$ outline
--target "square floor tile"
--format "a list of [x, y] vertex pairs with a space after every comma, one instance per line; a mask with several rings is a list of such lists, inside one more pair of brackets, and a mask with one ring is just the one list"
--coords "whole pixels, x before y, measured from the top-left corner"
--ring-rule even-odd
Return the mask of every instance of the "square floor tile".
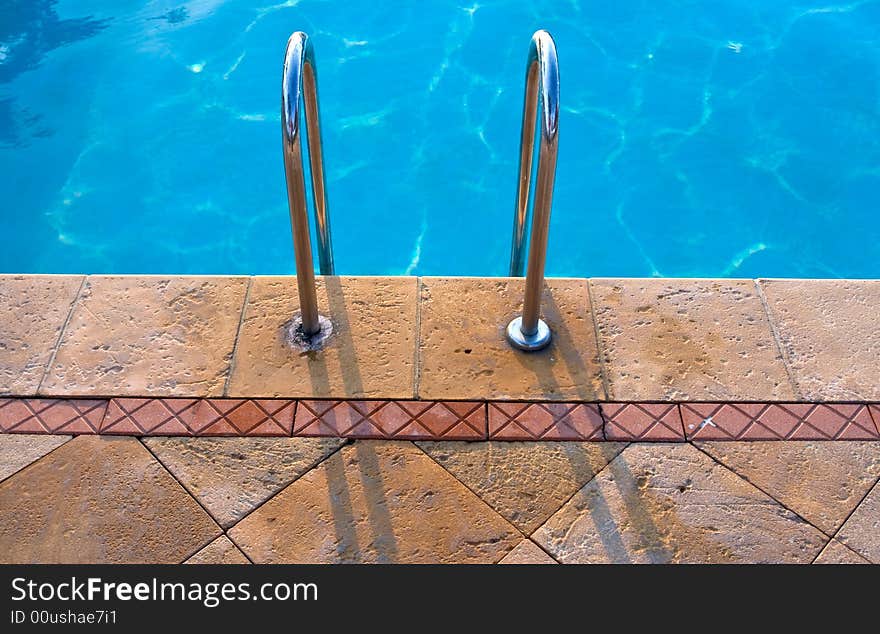
[[35, 395], [60, 337], [62, 328], [68, 316], [84, 277], [80, 276], [46, 275], [0, 275], [0, 367], [0, 395]]
[[547, 279], [542, 301], [542, 316], [553, 332], [552, 344], [543, 351], [528, 353], [511, 348], [505, 337], [507, 324], [521, 312], [524, 292], [524, 279], [433, 278], [421, 278], [419, 369], [419, 397], [423, 399], [472, 399], [557, 401], [562, 400], [595, 401], [604, 398], [599, 360], [586, 280]]
[[319, 351], [301, 352], [286, 342], [286, 325], [299, 310], [296, 277], [255, 277], [252, 282], [235, 356], [227, 397], [375, 398], [412, 398], [414, 391], [414, 374], [417, 280], [412, 277], [379, 278], [357, 277], [317, 277], [318, 310], [333, 323], [333, 335]]
[[755, 284], [752, 280], [595, 279], [590, 282], [605, 372], [609, 386], [609, 400], [635, 401], [770, 400], [795, 399], [794, 390]]
[[766, 297], [770, 312], [778, 330], [781, 343], [802, 399], [810, 401], [841, 401], [880, 400], [880, 365], [880, 328], [876, 325], [880, 311], [880, 281], [874, 280], [761, 280], [760, 284]]
[[89, 276], [72, 312], [53, 363], [40, 389], [40, 394], [50, 396], [108, 396], [161, 397], [222, 396], [248, 282], [245, 277], [177, 277]]

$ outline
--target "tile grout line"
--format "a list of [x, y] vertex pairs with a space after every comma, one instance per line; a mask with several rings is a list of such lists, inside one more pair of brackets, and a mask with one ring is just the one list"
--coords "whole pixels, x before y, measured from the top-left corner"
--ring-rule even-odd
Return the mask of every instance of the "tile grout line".
[[[490, 565], [497, 565], [502, 564], [503, 560], [513, 552], [524, 541], [529, 541], [533, 543], [539, 550], [543, 550], [537, 543], [533, 542], [523, 530], [516, 527], [517, 531], [522, 539], [508, 551], [497, 561]], [[545, 552], [549, 557], [550, 555], [546, 551]]]
[[[255, 563], [232, 539], [225, 530], [220, 535], [214, 538], [206, 544], [202, 546], [192, 553], [187, 556], [180, 562], [176, 565], [182, 565], [187, 563], [187, 561], [215, 542], [222, 537], [226, 537], [232, 544], [236, 551], [242, 554], [246, 559], [248, 564], [254, 565]], [[227, 564], [224, 563], [220, 564], [207, 564], [210, 565], [234, 565], [232, 564]]]
[[[4, 483], [30, 467], [46, 458], [79, 436], [75, 435], [71, 435], [68, 439], [52, 449], [45, 454], [16, 470], [12, 473], [3, 478], [0, 478], [0, 484]], [[48, 434], [38, 434], [44, 436]]]
[[544, 526], [568, 504], [573, 500], [575, 496], [597, 478], [616, 460], [631, 446], [639, 443], [631, 441], [610, 441], [625, 445], [622, 449], [600, 469], [594, 473], [590, 479], [577, 489], [560, 504], [553, 513], [529, 534], [527, 537], [533, 541], [532, 536]]
[[[252, 565], [258, 565], [248, 554], [242, 546], [242, 545], [236, 542], [234, 538], [229, 532], [233, 528], [238, 524], [238, 522], [228, 529], [223, 533], [230, 541], [245, 557]], [[245, 519], [247, 516], [240, 519], [239, 522]]]
[[489, 401], [484, 401], [483, 406], [484, 410], [485, 422], [485, 437], [481, 440], [488, 441], [491, 439], [490, 438], [489, 413], [490, 403]]
[[609, 423], [609, 420], [606, 416], [604, 410], [601, 403], [596, 405], [597, 406], [602, 423], [602, 438], [603, 442], [608, 442], [607, 427]]
[[686, 443], [690, 441], [688, 437], [687, 430], [685, 426], [683, 412], [682, 407], [680, 402], [675, 403], [675, 408], [678, 412], [679, 420], [681, 424], [684, 441]]
[[562, 565], [566, 565], [558, 559], [544, 547], [529, 536], [525, 536], [525, 539], [534, 545], [540, 550], [546, 554], [552, 560], [557, 564]]
[[870, 494], [876, 489], [880, 488], [880, 476], [878, 476], [872, 486], [868, 488], [866, 492], [855, 506], [847, 515], [845, 519], [841, 522], [839, 527], [835, 530], [829, 541], [836, 540], [840, 543], [871, 563], [875, 563], [875, 562], [856, 550], [850, 547], [844, 542], [839, 540], [838, 537], [843, 528], [865, 501]]
[[873, 410], [876, 407], [880, 412], [880, 405], [874, 403], [866, 402], [865, 406], [868, 412], [869, 419], [873, 422], [878, 434], [880, 434], [880, 418], [875, 417]]
[[837, 544], [863, 561], [861, 563], [873, 564], [870, 560], [834, 537], [832, 536], [810, 563], [813, 564], [817, 564], [817, 560], [828, 547], [833, 542]]
[[339, 438], [343, 441], [323, 458], [317, 461], [309, 468], [292, 481], [268, 497], [257, 504], [244, 515], [227, 528], [224, 531], [232, 542], [244, 553], [244, 548], [228, 534], [232, 529], [252, 515], [263, 506], [267, 504], [305, 476], [313, 471], [341, 451], [347, 446], [354, 445], [356, 441], [353, 439]]
[[286, 437], [292, 438], [296, 437], [294, 433], [294, 429], [296, 424], [296, 417], [297, 411], [299, 407], [300, 399], [293, 399], [293, 407], [291, 424], [290, 433]]
[[79, 304], [84, 289], [89, 276], [84, 275], [73, 301], [71, 303], [69, 311], [61, 328], [55, 345], [52, 350], [50, 357], [38, 384], [36, 391], [36, 395], [42, 395], [43, 382], [44, 383], [53, 366], [59, 350], [75, 309]]
[[590, 317], [591, 317], [598, 356], [603, 389], [606, 403], [613, 400], [605, 359], [605, 352], [600, 335], [592, 290], [592, 283], [591, 279], [587, 279], [587, 299], [589, 306]]
[[235, 541], [234, 537], [229, 534], [231, 530], [258, 510], [282, 493], [309, 473], [313, 471], [347, 446], [355, 444], [356, 440], [336, 437], [343, 441], [339, 445], [322, 458], [317, 460], [309, 467], [298, 476], [265, 499], [261, 501], [252, 508], [244, 515], [227, 528], [223, 529], [223, 533], [244, 555], [252, 564], [257, 564], [246, 552], [243, 546]]
[[[198, 547], [193, 551], [186, 555], [184, 557], [181, 561], [177, 562], [172, 565], [182, 565], [188, 560], [200, 552], [226, 533], [221, 532], [221, 534], [217, 536], [212, 538], [206, 543]], [[222, 527], [219, 527], [221, 530], [222, 532]]]
[[231, 535], [228, 534], [228, 529], [224, 531], [223, 535], [231, 542], [238, 552], [240, 552], [251, 565], [257, 565], [256, 563], [245, 551], [237, 542], [235, 542]]
[[253, 281], [253, 276], [249, 276], [247, 286], [246, 286], [244, 299], [240, 313], [239, 323], [237, 328], [230, 359], [229, 368], [228, 368], [222, 396], [228, 397], [229, 384], [232, 378], [235, 367], [236, 358], [238, 345], [243, 327], [251, 289]]
[[107, 418], [111, 403], [115, 399], [108, 398], [103, 400], [105, 400], [105, 404], [102, 413], [101, 418], [98, 424], [97, 430], [95, 431], [95, 435], [102, 435], [101, 432], [103, 430], [104, 424]]
[[834, 537], [829, 537], [829, 539], [810, 561], [810, 565], [815, 564], [817, 560], [829, 545], [834, 541]]
[[[515, 526], [514, 527], [529, 540], [534, 541], [531, 537], [566, 505], [582, 490], [594, 480], [634, 442], [625, 441], [611, 441], [624, 445], [622, 449], [599, 470], [595, 472], [591, 478], [578, 488], [569, 496], [539, 525], [529, 533], [527, 533]], [[502, 515], [466, 484], [459, 479], [423, 449], [419, 447], [424, 453], [454, 478], [475, 495], [485, 504], [491, 508], [496, 513]], [[501, 516], [506, 521], [512, 525], [512, 522]], [[569, 442], [586, 442], [584, 441], [566, 441]], [[508, 442], [506, 441], [495, 441], [498, 442]], [[554, 560], [557, 558], [551, 556]]]
[[[460, 479], [423, 448], [419, 446], [419, 442], [437, 442], [428, 440], [429, 441], [410, 441], [418, 450], [447, 474], [456, 482], [473, 495], [492, 513], [499, 517], [517, 533], [526, 538], [530, 537], [526, 533], [514, 524], [513, 522], [503, 515], [473, 489]], [[498, 560], [492, 563], [496, 564], [502, 559], [510, 553], [518, 544], [516, 544], [509, 550], [502, 555]]]
[[423, 285], [422, 276], [417, 276], [417, 283], [415, 331], [415, 348], [413, 354], [413, 399], [419, 400], [420, 383], [421, 339], [421, 308], [423, 293]]
[[[138, 442], [169, 475], [183, 490], [189, 497], [193, 499], [221, 531], [221, 535], [225, 532], [224, 528], [215, 517], [189, 488], [180, 480], [151, 448], [144, 442], [143, 437], [137, 437]], [[211, 538], [211, 540], [189, 555], [190, 557], [220, 536], [218, 535]], [[162, 437], [154, 436], [150, 438], [160, 438]]]
[[770, 328], [771, 334], [785, 369], [796, 399], [803, 400], [803, 394], [791, 368], [790, 361], [783, 345], [780, 334], [768, 301], [760, 284], [758, 279], [752, 279], [753, 283], [760, 301]]
[[[346, 439], [337, 447], [323, 458], [318, 460], [296, 478], [265, 499], [260, 502], [252, 508], [243, 516], [227, 528], [222, 527], [219, 522], [201, 502], [173, 473], [157, 455], [144, 443], [142, 438], [138, 438], [139, 442], [184, 490], [208, 515], [221, 531], [221, 535], [216, 536], [185, 557], [184, 562], [212, 543], [221, 536], [226, 536], [251, 564], [257, 565], [255, 561], [250, 557], [242, 546], [228, 533], [237, 525], [296, 482], [319, 466], [346, 446], [354, 442]], [[184, 438], [195, 438], [193, 437], [180, 437]], [[155, 436], [151, 438], [162, 438]]]
[[[692, 445], [696, 450], [706, 455], [709, 459], [734, 475], [741, 480], [754, 488], [794, 515], [802, 521], [815, 529], [822, 535], [830, 538], [830, 535], [803, 516], [772, 495], [767, 491], [742, 475], [732, 468], [690, 440], [688, 444]], [[707, 443], [712, 441], [703, 441]]]

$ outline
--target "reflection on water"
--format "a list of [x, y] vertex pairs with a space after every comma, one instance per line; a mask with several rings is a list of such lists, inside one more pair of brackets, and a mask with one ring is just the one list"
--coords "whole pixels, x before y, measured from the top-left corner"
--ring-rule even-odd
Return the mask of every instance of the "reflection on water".
[[[58, 0], [5, 0], [0, 6], [0, 84], [9, 83], [26, 71], [37, 68], [49, 52], [59, 47], [91, 37], [106, 27], [106, 20], [98, 20], [88, 17], [69, 19], [59, 19], [55, 9]], [[44, 137], [51, 134], [51, 129], [46, 127], [40, 115], [16, 106], [14, 97], [0, 98], [0, 146], [21, 146], [30, 137]]]
[[880, 277], [880, 228], [875, 211], [880, 175], [880, 0], [843, 2], [742, 0], [598, 3], [581, 0], [488, 0], [472, 2], [267, 0], [261, 5], [248, 0], [132, 0], [50, 1], [6, 0], [0, 3], [0, 197], [5, 202], [0, 217], [12, 244], [0, 252], [0, 272], [290, 273], [293, 265], [281, 159], [278, 111], [281, 60], [287, 35], [296, 28], [312, 33], [318, 57], [330, 206], [338, 270], [345, 273], [494, 275], [506, 272], [515, 191], [524, 59], [530, 33], [548, 27], [558, 42], [562, 84], [561, 137], [548, 270], [551, 275], [787, 276]]

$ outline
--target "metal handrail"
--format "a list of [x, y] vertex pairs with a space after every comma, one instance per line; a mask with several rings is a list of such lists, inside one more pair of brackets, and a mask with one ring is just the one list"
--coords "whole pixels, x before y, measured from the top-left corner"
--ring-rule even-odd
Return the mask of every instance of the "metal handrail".
[[535, 140], [535, 129], [540, 105], [540, 140], [536, 184], [534, 194], [525, 296], [522, 315], [511, 321], [507, 328], [507, 338], [514, 347], [527, 351], [539, 350], [549, 345], [552, 335], [548, 325], [539, 317], [549, 230], [549, 224], [557, 160], [559, 104], [559, 73], [555, 41], [547, 31], [539, 30], [532, 36], [526, 71], [526, 85], [521, 140], [518, 189], [515, 213], [510, 268], [510, 277], [521, 277], [523, 273], [523, 255]]
[[301, 334], [308, 339], [322, 330], [322, 320], [318, 312], [308, 216], [300, 130], [300, 102], [304, 101], [305, 109], [306, 137], [314, 200], [320, 270], [322, 275], [334, 275], [334, 269], [324, 174], [317, 90], [317, 74], [312, 44], [305, 32], [297, 31], [290, 36], [287, 45], [283, 70], [281, 107], [284, 162], [291, 224], [294, 246], [298, 289], [301, 311]]

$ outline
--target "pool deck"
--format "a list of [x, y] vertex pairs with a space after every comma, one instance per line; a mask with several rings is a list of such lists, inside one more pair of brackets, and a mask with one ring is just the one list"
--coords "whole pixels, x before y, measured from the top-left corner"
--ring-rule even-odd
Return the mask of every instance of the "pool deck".
[[320, 352], [297, 353], [283, 343], [283, 326], [297, 310], [296, 280], [289, 277], [0, 276], [0, 561], [229, 562], [381, 561], [458, 562], [880, 562], [880, 281], [782, 280], [550, 279], [546, 286], [543, 314], [556, 336], [549, 350], [526, 355], [507, 346], [502, 332], [522, 301], [521, 279], [332, 277], [318, 279], [320, 310], [334, 322], [334, 336]]

